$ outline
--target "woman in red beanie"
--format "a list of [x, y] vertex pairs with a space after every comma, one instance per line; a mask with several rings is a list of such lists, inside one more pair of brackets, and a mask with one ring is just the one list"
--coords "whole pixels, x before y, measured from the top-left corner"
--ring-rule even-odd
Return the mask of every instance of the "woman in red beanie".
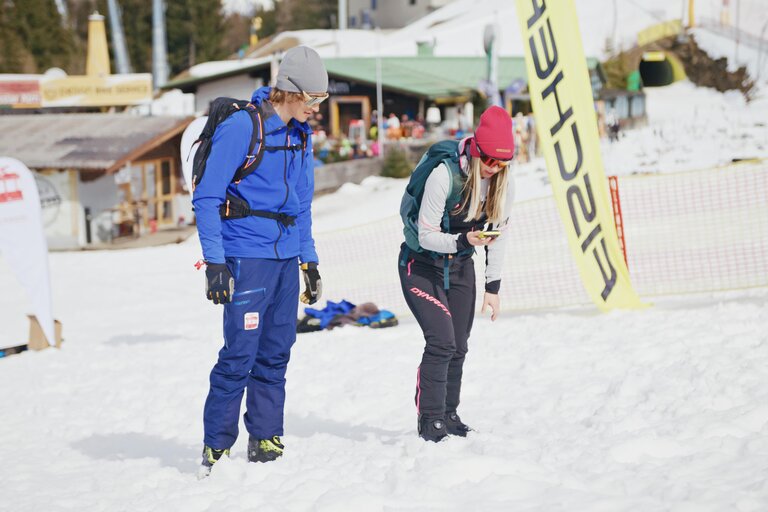
[[501, 269], [504, 256], [505, 235], [512, 195], [512, 182], [509, 178], [509, 166], [514, 156], [514, 137], [510, 115], [503, 109], [493, 105], [483, 113], [474, 136], [458, 141], [442, 141], [430, 147], [413, 173], [401, 205], [406, 242], [401, 245], [399, 273], [405, 299], [423, 331], [426, 344], [417, 374], [415, 399], [418, 413], [418, 433], [423, 439], [436, 442], [449, 435], [466, 436], [471, 429], [457, 415], [463, 367], [474, 316], [476, 294], [475, 275], [472, 257], [477, 246], [486, 249], [485, 291], [481, 312], [490, 307], [492, 321], [498, 316]]

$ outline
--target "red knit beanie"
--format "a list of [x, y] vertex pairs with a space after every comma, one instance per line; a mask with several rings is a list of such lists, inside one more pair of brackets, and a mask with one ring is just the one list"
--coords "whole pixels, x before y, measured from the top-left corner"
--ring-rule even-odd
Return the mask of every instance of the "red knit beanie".
[[491, 106], [482, 113], [479, 124], [471, 141], [470, 154], [474, 157], [480, 157], [481, 153], [477, 146], [481, 148], [483, 154], [500, 160], [509, 160], [513, 158], [514, 154], [514, 138], [511, 118], [505, 109], [498, 106]]

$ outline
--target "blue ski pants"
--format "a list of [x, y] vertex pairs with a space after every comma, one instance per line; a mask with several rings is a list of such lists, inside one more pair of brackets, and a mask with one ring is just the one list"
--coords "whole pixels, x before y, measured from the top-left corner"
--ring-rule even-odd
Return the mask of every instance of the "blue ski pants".
[[238, 422], [243, 393], [246, 390], [246, 410], [244, 421], [248, 433], [258, 439], [266, 439], [276, 435], [283, 435], [283, 417], [285, 397], [285, 376], [291, 348], [295, 341], [299, 290], [299, 268], [297, 258], [281, 260], [250, 258], [227, 258], [226, 262], [235, 280], [235, 292], [231, 302], [224, 305], [223, 323], [224, 327], [224, 345], [210, 375], [210, 389], [204, 407], [204, 444], [216, 449], [226, 449], [232, 447], [238, 435]]

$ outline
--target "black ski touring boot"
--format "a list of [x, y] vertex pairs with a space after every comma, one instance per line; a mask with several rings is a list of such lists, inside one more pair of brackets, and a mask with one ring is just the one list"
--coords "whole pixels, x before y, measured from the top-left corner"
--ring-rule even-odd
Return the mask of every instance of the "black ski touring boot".
[[445, 421], [446, 429], [448, 434], [462, 437], [466, 437], [468, 432], [472, 431], [473, 429], [461, 421], [461, 420], [456, 411], [446, 414]]
[[269, 462], [275, 460], [283, 455], [284, 445], [282, 444], [279, 436], [273, 436], [268, 439], [257, 439], [249, 436], [248, 451], [248, 458], [250, 462]]
[[202, 462], [200, 467], [198, 470], [198, 480], [206, 477], [210, 474], [212, 466], [224, 455], [228, 457], [230, 454], [230, 449], [214, 449], [206, 445], [205, 444], [202, 455]]
[[427, 419], [420, 415], [418, 416], [418, 435], [425, 440], [435, 442], [439, 442], [448, 435], [445, 422], [442, 418], [434, 419]]

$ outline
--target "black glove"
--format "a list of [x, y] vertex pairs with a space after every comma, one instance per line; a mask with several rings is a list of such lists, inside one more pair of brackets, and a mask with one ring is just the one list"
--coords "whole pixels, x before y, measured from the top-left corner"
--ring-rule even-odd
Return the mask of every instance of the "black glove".
[[231, 302], [232, 296], [234, 292], [234, 280], [226, 264], [212, 263], [208, 263], [206, 269], [206, 297], [215, 304], [222, 304]]
[[303, 272], [303, 276], [305, 284], [305, 291], [300, 296], [301, 303], [310, 304], [310, 305], [315, 304], [320, 298], [322, 294], [322, 283], [316, 262], [309, 262], [301, 265], [300, 267]]

